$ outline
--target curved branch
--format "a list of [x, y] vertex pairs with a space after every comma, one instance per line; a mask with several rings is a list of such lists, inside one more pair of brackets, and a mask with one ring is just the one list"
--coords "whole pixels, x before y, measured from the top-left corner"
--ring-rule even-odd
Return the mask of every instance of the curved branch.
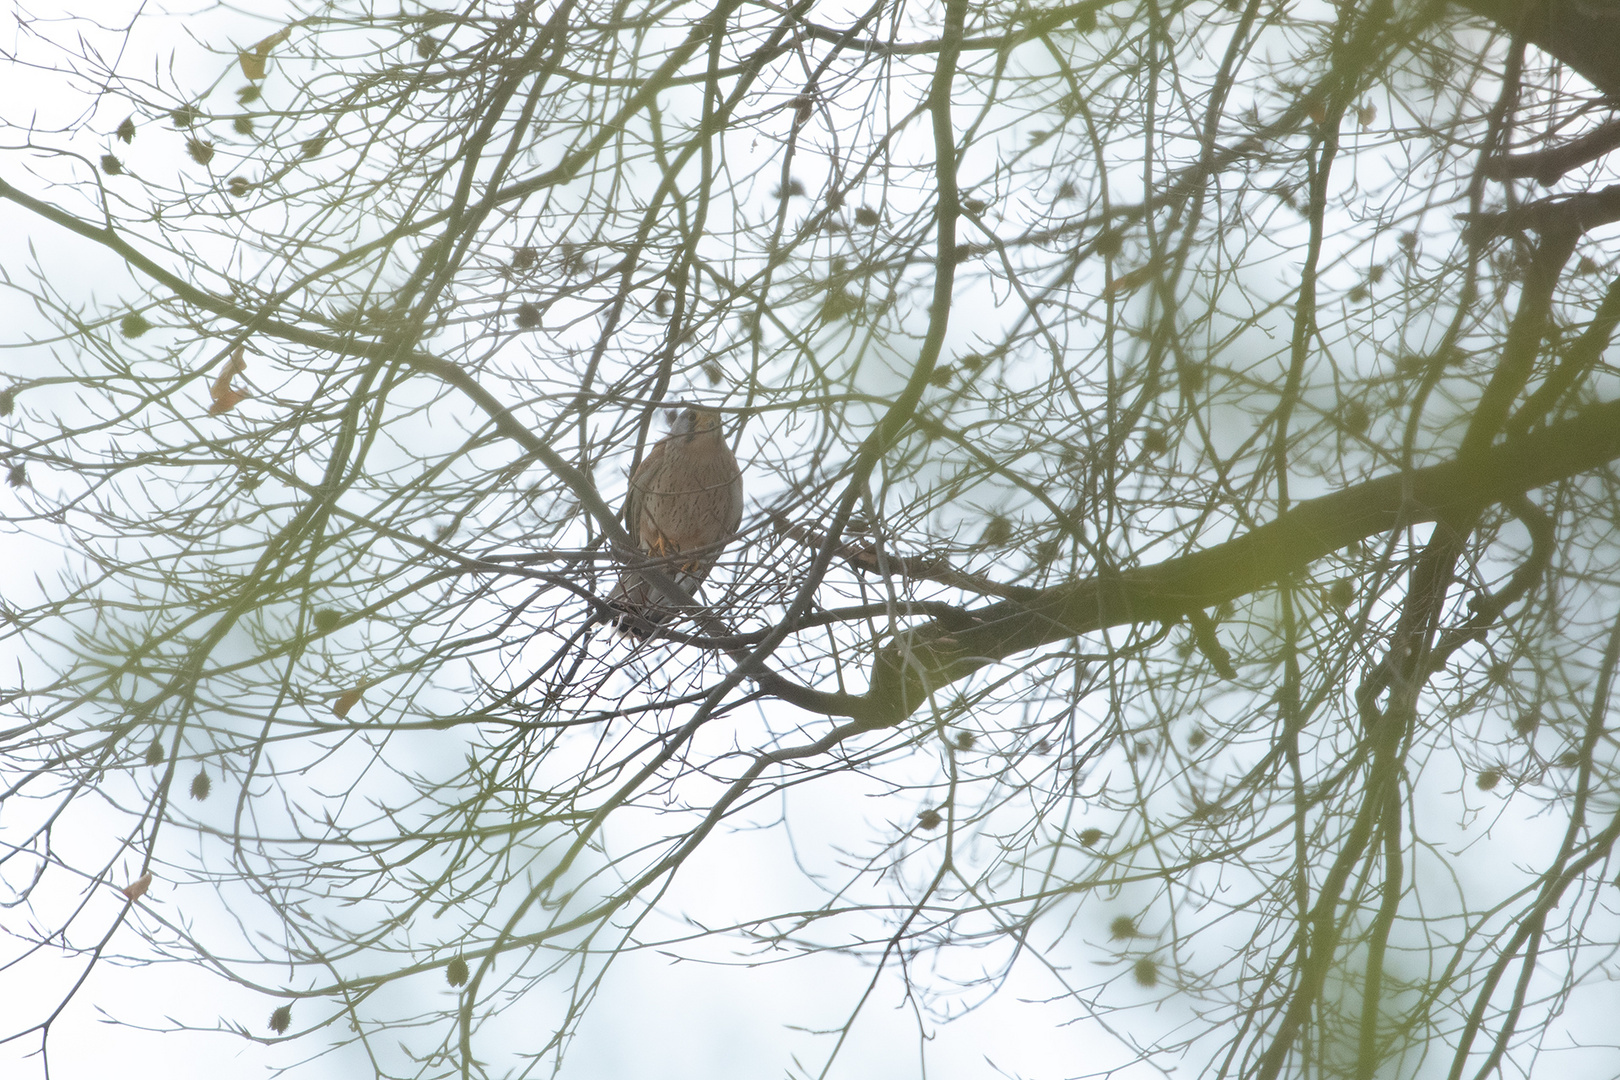
[[1577, 71], [1613, 101], [1620, 102], [1620, 9], [1612, 4], [1591, 4], [1576, 0], [1458, 0], [1461, 6], [1487, 18], [1509, 33], [1519, 35]]
[[1620, 457], [1620, 400], [1590, 407], [1569, 420], [1489, 448], [1473, 462], [1451, 461], [1401, 474], [1390, 474], [1295, 506], [1275, 520], [1213, 547], [1157, 564], [1054, 586], [1028, 602], [1004, 601], [967, 613], [971, 623], [931, 621], [896, 637], [876, 655], [865, 713], [886, 727], [901, 722], [934, 691], [1011, 655], [1108, 627], [1147, 621], [1170, 621], [1251, 593], [1304, 570], [1314, 561], [1352, 543], [1392, 529], [1468, 513], [1601, 466]]

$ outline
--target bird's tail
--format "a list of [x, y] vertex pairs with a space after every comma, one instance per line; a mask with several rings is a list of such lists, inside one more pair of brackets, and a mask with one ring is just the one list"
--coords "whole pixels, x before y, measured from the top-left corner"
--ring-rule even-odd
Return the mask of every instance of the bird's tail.
[[[638, 570], [624, 570], [608, 597], [608, 604], [620, 613], [611, 620], [616, 630], [640, 638], [647, 638], [656, 628], [672, 621], [678, 612], [676, 605], [646, 579]], [[696, 596], [713, 563], [712, 559], [702, 563], [692, 563], [669, 567], [666, 571], [687, 592]]]

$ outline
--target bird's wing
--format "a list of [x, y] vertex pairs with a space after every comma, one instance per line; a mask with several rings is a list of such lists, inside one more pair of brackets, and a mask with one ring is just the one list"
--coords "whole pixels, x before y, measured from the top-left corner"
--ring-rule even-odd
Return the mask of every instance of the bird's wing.
[[624, 523], [633, 540], [644, 551], [650, 547], [654, 538], [647, 535], [643, 528], [650, 522], [646, 522], [646, 493], [664, 470], [664, 461], [669, 441], [666, 437], [655, 444], [632, 473], [629, 478], [624, 510]]
[[743, 515], [744, 501], [743, 479], [734, 458], [730, 455], [728, 447], [727, 454], [730, 459], [732, 478], [728, 488], [730, 498], [728, 524], [723, 536], [728, 537], [734, 535], [739, 529]]

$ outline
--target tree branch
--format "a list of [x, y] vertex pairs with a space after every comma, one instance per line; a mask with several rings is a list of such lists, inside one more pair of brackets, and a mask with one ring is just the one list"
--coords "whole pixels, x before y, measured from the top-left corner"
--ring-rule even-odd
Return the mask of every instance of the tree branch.
[[1298, 505], [1271, 522], [1213, 547], [1151, 566], [1132, 568], [1108, 579], [1098, 576], [1049, 588], [1031, 602], [1004, 601], [967, 613], [972, 625], [931, 621], [898, 636], [875, 656], [866, 714], [887, 726], [901, 722], [934, 691], [1009, 656], [1103, 628], [1139, 622], [1170, 621], [1272, 585], [1352, 542], [1397, 528], [1459, 515], [1589, 471], [1620, 457], [1620, 400], [1590, 407], [1569, 420], [1486, 449], [1472, 466], [1455, 459], [1405, 474], [1390, 474]]
[[1551, 187], [1570, 171], [1605, 155], [1620, 145], [1620, 122], [1612, 120], [1573, 140], [1530, 153], [1492, 158], [1483, 164], [1482, 171], [1488, 178], [1499, 180], [1533, 177], [1542, 186]]
[[1487, 18], [1509, 33], [1519, 35], [1581, 74], [1611, 100], [1620, 103], [1620, 8], [1613, 4], [1587, 3], [1582, 0], [1458, 0], [1461, 6]]

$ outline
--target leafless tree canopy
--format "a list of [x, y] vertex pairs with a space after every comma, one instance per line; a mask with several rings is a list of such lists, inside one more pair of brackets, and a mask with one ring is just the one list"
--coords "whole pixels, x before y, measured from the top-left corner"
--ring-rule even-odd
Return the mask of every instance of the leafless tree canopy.
[[[222, 1021], [251, 1038], [362, 1045], [380, 1077], [567, 1074], [569, 1039], [616, 960], [639, 948], [756, 962], [834, 951], [870, 965], [874, 996], [847, 1001], [845, 1032], [904, 988], [923, 1033], [1033, 966], [1100, 1046], [1070, 1077], [1132, 1063], [1214, 1077], [1517, 1076], [1561, 1046], [1614, 1046], [1590, 1004], [1613, 976], [1620, 765], [1609, 709], [1620, 609], [1620, 381], [1604, 356], [1620, 313], [1619, 194], [1607, 154], [1620, 142], [1620, 15], [1574, 0], [984, 3], [461, 3], [438, 8], [337, 0], [261, 20], [143, 13], [119, 27], [22, 13], [12, 64], [72, 91], [35, 116], [7, 107], [0, 196], [10, 236], [36, 246], [2, 268], [21, 318], [0, 353], [0, 509], [15, 556], [5, 588], [0, 843], [10, 974], [68, 953], [83, 972], [115, 956], [191, 958], [264, 995], [263, 1012]], [[617, 518], [627, 476], [679, 402], [720, 409], [747, 483], [744, 523], [701, 592], [644, 642], [608, 627], [607, 592], [626, 563], [668, 587], [676, 566], [643, 557]], [[713, 895], [694, 868], [756, 852], [763, 829], [788, 906]], [[0, 1033], [45, 1047], [72, 987]], [[839, 1075], [839, 1030], [788, 1070]], [[526, 1037], [494, 1031], [516, 1001]]]

